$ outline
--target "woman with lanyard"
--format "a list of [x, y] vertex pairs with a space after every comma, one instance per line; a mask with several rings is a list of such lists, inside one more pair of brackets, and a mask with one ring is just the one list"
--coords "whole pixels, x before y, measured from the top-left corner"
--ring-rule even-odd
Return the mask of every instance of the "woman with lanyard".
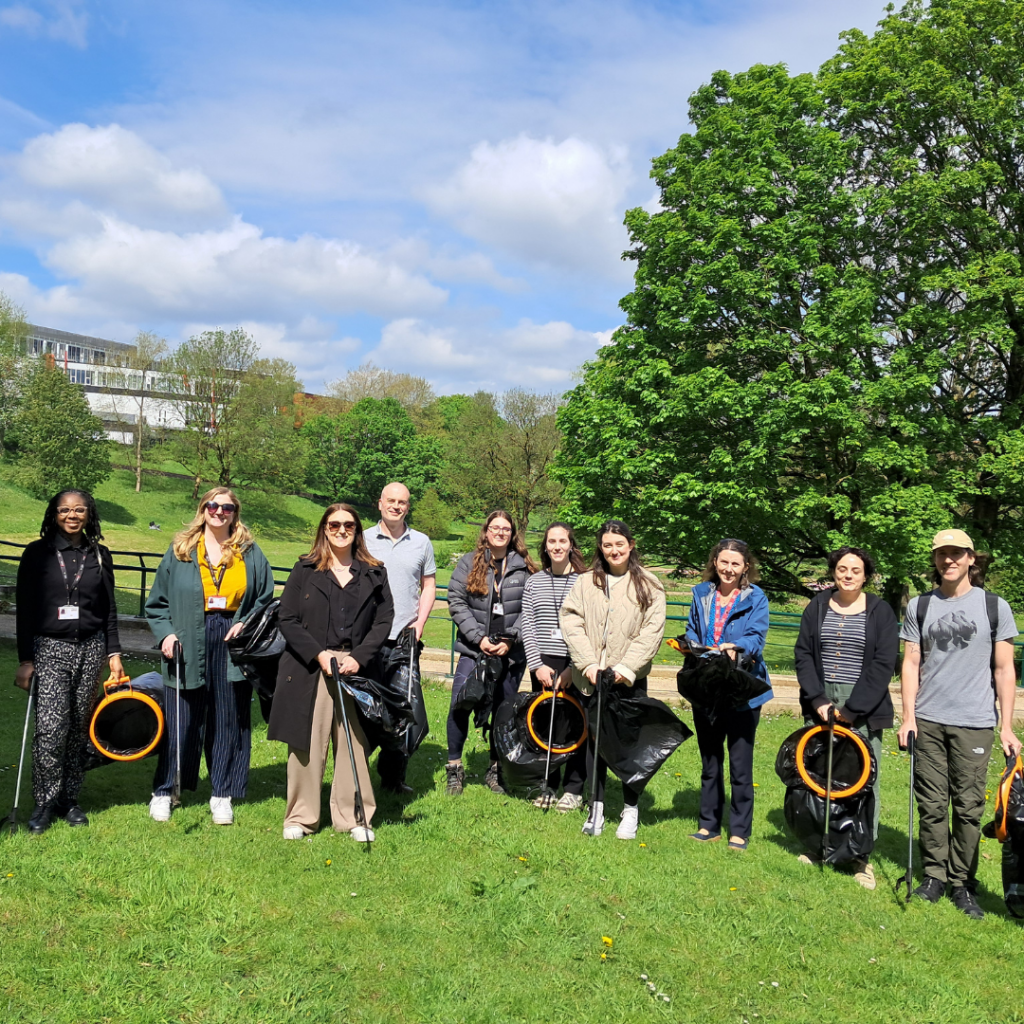
[[[536, 568], [508, 513], [501, 509], [489, 514], [482, 527], [474, 550], [461, 558], [451, 576], [448, 589], [449, 613], [457, 628], [456, 649], [460, 655], [453, 682], [451, 704], [447, 723], [448, 763], [446, 767], [446, 790], [449, 795], [462, 794], [466, 772], [461, 760], [469, 729], [470, 711], [456, 708], [457, 701], [482, 653], [501, 658], [502, 673], [494, 692], [494, 709], [517, 692], [525, 667], [525, 654], [518, 634], [523, 592], [528, 576], [536, 572]], [[484, 783], [495, 793], [504, 794], [492, 734], [490, 748], [490, 762]], [[489, 637], [502, 635], [515, 639], [492, 641]]]
[[[520, 630], [533, 690], [566, 690], [572, 686], [571, 661], [559, 624], [559, 615], [563, 602], [579, 575], [586, 567], [572, 529], [567, 523], [555, 522], [546, 529], [540, 548], [541, 571], [527, 579], [523, 594]], [[561, 814], [582, 807], [586, 770], [586, 752], [582, 747], [566, 762], [564, 775], [565, 791], [555, 806]], [[538, 807], [547, 808], [554, 802], [559, 786], [559, 769], [555, 768], [548, 780], [548, 790], [533, 801]]]
[[[602, 672], [611, 668], [615, 684], [646, 690], [653, 659], [661, 645], [666, 617], [666, 596], [660, 580], [641, 566], [633, 535], [624, 522], [610, 519], [599, 528], [591, 571], [581, 574], [561, 607], [560, 624], [573, 664], [573, 682], [583, 694], [590, 696], [589, 707], [595, 707], [593, 696]], [[591, 811], [582, 829], [584, 835], [599, 836], [604, 828], [604, 795], [607, 765], [598, 757], [595, 792], [591, 793]], [[623, 783], [624, 806], [615, 837], [625, 840], [636, 839], [638, 828], [638, 807], [641, 791]], [[587, 747], [587, 775], [594, 777], [594, 735]]]
[[85, 739], [98, 679], [106, 659], [112, 676], [122, 677], [112, 561], [109, 550], [98, 542], [102, 539], [99, 516], [91, 494], [72, 489], [55, 495], [47, 505], [38, 539], [25, 547], [18, 569], [16, 595], [16, 629], [19, 660], [15, 684], [29, 691], [35, 675], [37, 700], [32, 755], [34, 810], [29, 822], [30, 832], [40, 835], [51, 826], [55, 817], [63, 817], [69, 826], [88, 826], [88, 818], [77, 803], [85, 772]]
[[[245, 798], [251, 747], [251, 685], [229, 658], [226, 642], [240, 631], [245, 619], [273, 601], [274, 583], [269, 564], [240, 517], [240, 502], [232, 490], [219, 486], [203, 495], [193, 521], [176, 535], [159, 566], [144, 610], [162, 653], [167, 731], [159, 752], [149, 813], [156, 822], [170, 820], [178, 744], [178, 722], [171, 708], [180, 709], [181, 787], [194, 791], [198, 785], [200, 754], [204, 748], [212, 789], [210, 808], [214, 824], [230, 825], [235, 821], [232, 800]], [[172, 658], [179, 643], [184, 664], [176, 672]], [[173, 688], [180, 673], [183, 687], [177, 701]]]
[[[702, 582], [693, 587], [685, 639], [695, 645], [723, 651], [735, 660], [737, 650], [755, 658], [750, 672], [767, 682], [768, 674], [763, 655], [769, 624], [769, 605], [765, 593], [753, 583], [758, 577], [757, 562], [744, 541], [724, 538], [711, 550]], [[762, 705], [773, 697], [771, 689], [746, 705], [711, 717], [700, 707], [693, 707], [694, 724], [702, 760], [699, 830], [690, 836], [697, 841], [714, 841], [720, 838], [725, 802], [724, 769], [724, 745], [728, 744], [731, 792], [729, 849], [746, 851], [752, 829], [754, 794], [753, 771], [753, 748]]]
[[[889, 689], [899, 655], [899, 625], [891, 607], [876, 595], [863, 592], [876, 570], [873, 561], [864, 549], [846, 546], [832, 552], [827, 562], [836, 586], [815, 596], [804, 611], [794, 652], [802, 706], [806, 724], [828, 723], [829, 709], [834, 710], [835, 720], [860, 734], [872, 749], [879, 770], [875, 777], [873, 833], [877, 841], [880, 812], [880, 774], [883, 730], [893, 726], [894, 711]], [[855, 861], [852, 866], [855, 880], [866, 889], [873, 890], [877, 883], [869, 860]], [[805, 863], [817, 863], [817, 858], [805, 852], [797, 858]]]

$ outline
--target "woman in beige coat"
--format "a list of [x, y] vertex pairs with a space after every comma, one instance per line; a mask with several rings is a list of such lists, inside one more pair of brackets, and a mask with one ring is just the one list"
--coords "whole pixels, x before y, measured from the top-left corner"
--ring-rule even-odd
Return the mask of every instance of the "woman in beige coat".
[[[581, 574], [561, 607], [560, 626], [573, 663], [573, 682], [584, 695], [593, 695], [599, 675], [605, 668], [613, 669], [615, 685], [635, 686], [645, 691], [653, 657], [660, 647], [666, 618], [666, 597], [661, 581], [641, 567], [632, 534], [625, 523], [609, 519], [598, 531], [596, 548], [591, 571]], [[604, 825], [604, 786], [608, 767], [598, 759], [596, 791], [590, 794], [591, 810], [582, 832], [588, 835], [600, 835]], [[624, 806], [616, 837], [631, 840], [637, 835], [639, 791], [623, 784]], [[588, 776], [593, 777], [593, 759], [596, 755], [592, 741], [588, 751]]]

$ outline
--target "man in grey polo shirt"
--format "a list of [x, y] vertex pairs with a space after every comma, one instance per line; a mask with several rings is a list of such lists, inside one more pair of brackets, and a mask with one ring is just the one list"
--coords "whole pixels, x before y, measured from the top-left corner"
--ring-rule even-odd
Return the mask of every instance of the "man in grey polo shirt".
[[393, 792], [410, 793], [414, 790], [405, 783], [408, 759], [427, 733], [427, 719], [419, 678], [419, 641], [436, 597], [436, 567], [432, 546], [427, 535], [406, 526], [406, 519], [410, 506], [410, 493], [404, 485], [396, 482], [385, 486], [378, 502], [381, 518], [376, 527], [363, 532], [370, 554], [384, 563], [395, 606], [394, 620], [389, 639], [383, 647], [380, 657], [386, 682], [412, 661], [414, 667], [413, 704], [416, 722], [404, 751], [381, 750], [377, 764], [383, 787]]
[[[1012, 728], [1016, 686], [1012, 642], [1018, 633], [1009, 605], [974, 584], [979, 578], [973, 542], [963, 530], [943, 530], [934, 537], [932, 547], [937, 589], [909, 602], [901, 633], [905, 646], [902, 674], [903, 723], [899, 731], [899, 744], [905, 747], [909, 733], [916, 733], [916, 766], [915, 789], [919, 810], [919, 838], [925, 878], [913, 893], [930, 902], [938, 902], [949, 883], [951, 901], [966, 915], [978, 919], [985, 916], [975, 897], [981, 819], [985, 804], [985, 785], [999, 703], [1000, 739], [1004, 755], [1016, 754], [1022, 747]], [[952, 829], [948, 821], [952, 805]]]

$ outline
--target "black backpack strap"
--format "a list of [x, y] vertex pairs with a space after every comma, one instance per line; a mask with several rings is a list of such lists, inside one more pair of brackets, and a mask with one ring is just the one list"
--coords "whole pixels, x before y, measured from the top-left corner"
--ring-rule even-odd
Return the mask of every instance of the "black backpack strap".
[[990, 627], [991, 646], [990, 665], [994, 679], [995, 665], [996, 639], [999, 619], [998, 596], [991, 592], [984, 591], [986, 610]]
[[916, 618], [919, 634], [919, 645], [923, 655], [925, 648], [925, 638], [924, 625], [928, 607], [932, 597], [931, 592], [919, 596], [916, 608]]

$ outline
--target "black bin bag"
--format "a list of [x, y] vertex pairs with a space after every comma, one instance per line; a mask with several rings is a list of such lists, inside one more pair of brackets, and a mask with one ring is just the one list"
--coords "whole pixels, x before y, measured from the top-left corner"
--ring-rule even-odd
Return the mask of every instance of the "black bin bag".
[[[494, 715], [493, 738], [506, 788], [515, 795], [527, 796], [546, 789], [545, 767], [547, 760], [547, 745], [550, 734], [552, 739], [550, 764], [553, 769], [565, 763], [586, 740], [588, 731], [587, 714], [577, 700], [560, 697], [555, 701], [545, 694], [525, 692], [503, 702]], [[552, 736], [550, 729], [553, 702], [555, 718]]]
[[401, 662], [392, 662], [392, 669], [384, 678], [383, 685], [399, 698], [399, 703], [407, 701], [411, 704], [412, 723], [401, 739], [389, 736], [382, 743], [384, 749], [397, 750], [409, 758], [418, 748], [429, 733], [429, 725], [421, 683], [421, 676], [417, 658], [412, 657], [410, 644], [415, 644], [420, 651], [424, 643], [416, 641], [410, 629], [401, 635]]
[[1024, 918], [1024, 765], [1019, 755], [1007, 758], [1006, 767], [997, 788], [993, 821], [984, 826], [983, 832], [987, 837], [997, 839], [1002, 845], [1002, 876], [1005, 904], [1013, 917]]
[[610, 685], [603, 690], [601, 698], [603, 704], [598, 745], [600, 756], [621, 782], [636, 789], [643, 789], [673, 752], [693, 733], [665, 703], [625, 685]]
[[770, 684], [752, 673], [753, 657], [740, 651], [735, 662], [727, 653], [691, 645], [682, 669], [677, 673], [677, 688], [681, 696], [692, 705], [699, 707], [713, 720], [719, 714], [747, 704], [751, 700], [768, 692]]
[[[874, 784], [878, 767], [868, 744], [850, 730], [836, 725], [833, 750], [832, 796], [828, 839], [824, 849], [826, 863], [836, 865], [867, 858], [873, 850]], [[824, 726], [811, 725], [796, 731], [783, 742], [776, 759], [776, 773], [785, 786], [784, 815], [791, 830], [806, 848], [819, 857], [823, 852], [827, 775], [828, 729]]]
[[270, 713], [276, 682], [279, 661], [286, 644], [278, 626], [279, 600], [275, 599], [262, 609], [251, 614], [245, 621], [239, 634], [226, 642], [231, 661], [240, 668], [245, 678], [252, 686], [259, 699], [261, 711], [265, 721], [269, 722]]
[[371, 748], [379, 746], [389, 749], [396, 749], [406, 742], [407, 733], [414, 725], [413, 709], [404, 692], [399, 693], [375, 679], [357, 675], [339, 675], [342, 690], [350, 696], [355, 704], [361, 725]]
[[85, 742], [86, 764], [87, 770], [118, 762], [139, 760], [157, 754], [165, 730], [163, 710], [164, 686], [160, 672], [148, 672], [122, 685], [109, 683], [104, 686], [105, 693], [94, 708]]
[[476, 658], [474, 668], [456, 699], [455, 708], [459, 710], [472, 711], [475, 726], [481, 729], [485, 737], [489, 729], [495, 690], [506, 670], [506, 659], [495, 655], [481, 655]]

